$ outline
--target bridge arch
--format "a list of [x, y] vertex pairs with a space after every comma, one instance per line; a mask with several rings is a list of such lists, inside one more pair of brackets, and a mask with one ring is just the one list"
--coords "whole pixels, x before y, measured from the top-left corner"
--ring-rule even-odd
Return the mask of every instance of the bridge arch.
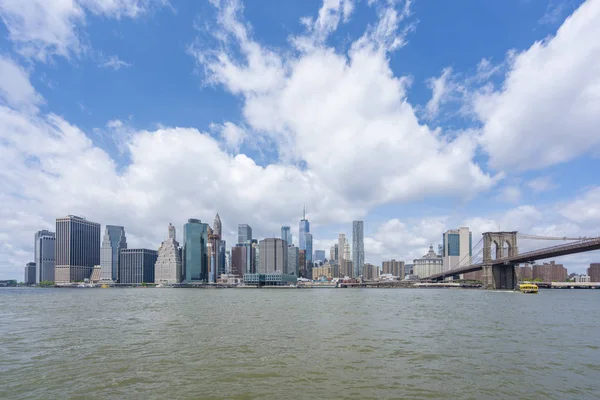
[[[506, 257], [511, 257], [517, 255], [518, 253], [517, 231], [513, 231], [511, 232], [487, 232], [483, 234], [483, 262], [488, 263], [494, 260]], [[505, 244], [507, 250], [505, 255], [504, 252]], [[495, 250], [491, 248], [495, 246]]]

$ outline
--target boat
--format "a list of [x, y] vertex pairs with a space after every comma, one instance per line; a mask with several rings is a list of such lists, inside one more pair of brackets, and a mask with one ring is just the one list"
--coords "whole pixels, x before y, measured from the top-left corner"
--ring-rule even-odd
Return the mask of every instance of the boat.
[[530, 293], [534, 294], [538, 293], [538, 286], [535, 284], [528, 283], [524, 284], [520, 284], [519, 286], [519, 290], [523, 293]]

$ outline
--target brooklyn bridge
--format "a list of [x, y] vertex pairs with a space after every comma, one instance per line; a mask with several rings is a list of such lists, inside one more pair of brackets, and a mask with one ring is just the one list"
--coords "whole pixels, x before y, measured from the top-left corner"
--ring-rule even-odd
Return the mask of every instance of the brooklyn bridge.
[[[516, 268], [519, 264], [530, 263], [545, 259], [597, 250], [600, 250], [600, 237], [586, 238], [550, 237], [521, 234], [516, 231], [508, 232], [489, 232], [483, 233], [482, 238], [473, 248], [472, 255], [465, 257], [448, 270], [422, 279], [430, 281], [442, 281], [450, 278], [457, 279], [462, 274], [479, 271], [483, 271], [483, 287], [489, 289], [515, 289], [517, 285], [517, 279]], [[518, 238], [524, 239], [566, 241], [567, 243], [558, 245], [520, 253], [519, 254]]]

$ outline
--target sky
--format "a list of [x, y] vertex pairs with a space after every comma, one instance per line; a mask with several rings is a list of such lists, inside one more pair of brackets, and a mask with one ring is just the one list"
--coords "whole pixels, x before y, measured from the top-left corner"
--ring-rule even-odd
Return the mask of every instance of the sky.
[[[237, 241], [237, 224], [250, 224], [256, 238], [279, 237], [281, 225], [290, 225], [297, 245], [299, 221], [305, 204], [316, 249], [328, 250], [341, 232], [351, 239], [353, 219], [365, 221], [365, 261], [377, 264], [392, 258], [410, 262], [441, 242], [443, 231], [468, 225], [476, 243], [483, 232], [501, 230], [551, 237], [600, 236], [600, 0], [529, 0], [438, 2], [418, 0], [344, 0], [262, 1], [222, 0], [0, 0], [0, 279], [22, 279], [24, 265], [33, 259], [34, 232], [55, 227], [55, 218], [74, 214], [102, 224], [124, 225], [129, 248], [157, 248], [167, 236], [168, 223], [174, 223], [181, 241], [183, 224], [191, 217], [211, 223], [218, 211], [229, 246]], [[599, 251], [559, 258], [571, 272], [584, 273], [590, 262], [600, 262]], [[520, 240], [520, 251], [563, 243], [558, 241]]]

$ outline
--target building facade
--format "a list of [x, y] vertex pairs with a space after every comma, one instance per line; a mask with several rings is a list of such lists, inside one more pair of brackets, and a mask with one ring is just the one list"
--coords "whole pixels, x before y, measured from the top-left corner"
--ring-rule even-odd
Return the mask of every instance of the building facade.
[[36, 283], [43, 281], [49, 281], [54, 282], [55, 278], [54, 269], [55, 271], [55, 240], [56, 236], [55, 233], [47, 230], [42, 230], [35, 233], [34, 238], [34, 261], [36, 265]]
[[[310, 254], [307, 245], [306, 240], [306, 236], [310, 231], [310, 224], [306, 217], [306, 211], [304, 207], [303, 212], [303, 216], [299, 223], [299, 250], [306, 250], [306, 259], [308, 260], [312, 259], [312, 248], [310, 250]], [[312, 240], [310, 245], [312, 246]]]
[[119, 283], [126, 284], [130, 284], [155, 283], [155, 267], [159, 253], [155, 250], [143, 249], [123, 249], [120, 251], [119, 268]]
[[252, 240], [252, 229], [249, 225], [245, 224], [239, 224], [238, 227], [238, 244], [244, 244]]
[[363, 275], [364, 253], [364, 221], [353, 221], [352, 249], [352, 258], [354, 270], [354, 276], [358, 277]]
[[395, 277], [399, 277], [403, 278], [406, 274], [405, 267], [405, 263], [402, 261], [397, 261], [393, 259], [389, 261], [384, 261], [382, 264], [382, 274], [390, 274]]
[[311, 233], [305, 233], [305, 237], [306, 255], [306, 259], [307, 263], [312, 263], [313, 261], [313, 237]]
[[213, 227], [213, 232], [214, 234], [220, 236], [218, 237], [222, 237], [222, 223], [219, 214], [217, 213], [214, 220]]
[[[363, 278], [367, 280], [373, 280], [378, 278], [379, 276], [379, 271], [377, 266], [367, 263], [364, 266], [363, 274]], [[354, 270], [356, 271], [356, 267]]]
[[433, 245], [431, 245], [427, 254], [425, 254], [422, 258], [413, 260], [413, 274], [418, 276], [421, 278], [425, 278], [435, 274], [443, 272], [443, 257], [437, 254], [436, 253], [433, 248]]
[[314, 253], [313, 261], [316, 262], [324, 262], [326, 258], [325, 254], [325, 250], [315, 250]]
[[443, 234], [442, 254], [443, 260], [443, 270], [446, 271], [457, 268], [470, 265], [472, 256], [472, 235], [468, 227], [462, 227], [458, 229], [449, 230]]
[[190, 219], [184, 226], [183, 249], [183, 258], [184, 282], [208, 282], [208, 277], [209, 262], [208, 253], [208, 225], [202, 222], [198, 219]]
[[34, 262], [30, 262], [28, 263], [27, 263], [24, 269], [24, 281], [23, 279], [24, 284], [28, 285], [32, 285], [36, 284], [36, 263]]
[[120, 250], [128, 248], [127, 247], [126, 237], [124, 227], [111, 225], [106, 225], [100, 252], [100, 267], [101, 265], [100, 279], [104, 281], [110, 281], [117, 282], [118, 278]]
[[344, 264], [345, 257], [344, 256], [344, 250], [347, 243], [346, 239], [346, 235], [343, 233], [339, 233], [338, 235], [337, 252], [337, 256], [338, 264], [341, 266], [345, 265]]
[[300, 272], [299, 269], [299, 248], [292, 245], [288, 245], [287, 251], [288, 249], [287, 270], [286, 274], [292, 274], [298, 277]]
[[600, 282], [600, 263], [591, 263], [589, 268], [587, 270], [587, 275], [590, 276], [591, 282]]
[[355, 278], [354, 273], [353, 262], [350, 260], [341, 260], [342, 264], [339, 265], [339, 277], [344, 278], [348, 277], [349, 278]]
[[287, 265], [288, 252], [287, 247], [287, 242], [278, 238], [267, 238], [259, 241], [259, 265], [258, 274], [266, 274], [278, 271], [278, 272], [287, 273], [285, 270]]
[[94, 266], [100, 264], [100, 249], [101, 227], [99, 223], [92, 222], [77, 216], [70, 215], [56, 220], [56, 227], [55, 256], [56, 260], [55, 271], [55, 283], [60, 284], [66, 284], [71, 282], [82, 281], [90, 278]]
[[532, 276], [534, 280], [539, 279], [543, 282], [565, 282], [568, 276], [567, 269], [561, 264], [556, 264], [553, 260], [548, 263], [544, 263], [541, 265], [533, 265], [532, 270]]
[[290, 226], [282, 226], [281, 229], [281, 239], [287, 242], [287, 245], [293, 245], [291, 229], [290, 230]]
[[158, 250], [156, 263], [154, 269], [155, 270], [154, 275], [155, 283], [171, 285], [181, 282], [182, 270], [182, 263], [181, 252], [179, 248], [179, 244], [176, 239], [176, 232], [175, 227], [171, 224], [169, 224], [168, 231], [168, 238], [164, 241], [162, 243]]

